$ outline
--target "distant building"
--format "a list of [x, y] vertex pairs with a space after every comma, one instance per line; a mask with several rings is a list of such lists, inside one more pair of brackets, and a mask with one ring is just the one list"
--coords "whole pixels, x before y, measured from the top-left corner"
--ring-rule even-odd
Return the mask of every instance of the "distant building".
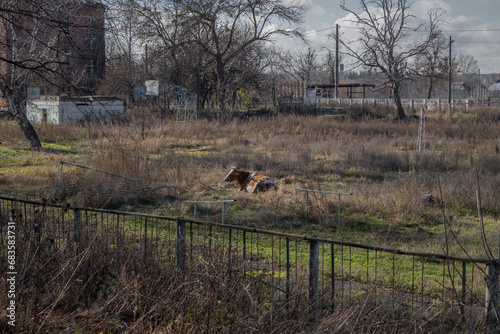
[[499, 80], [495, 82], [495, 83], [488, 87], [488, 95], [491, 97], [500, 97], [500, 80]]
[[28, 121], [36, 123], [43, 123], [60, 124], [83, 121], [95, 121], [93, 120], [107, 121], [123, 117], [124, 107], [123, 100], [113, 97], [79, 97], [57, 96], [42, 96], [42, 98], [28, 101], [26, 110]]
[[[30, 14], [22, 15], [23, 6], [29, 9], [30, 3], [23, 0], [17, 0], [18, 14], [13, 14], [14, 25], [0, 19], [0, 56], [6, 59], [40, 59], [44, 61], [48, 61], [53, 72], [45, 73], [58, 88], [48, 84], [35, 75], [28, 76], [24, 83], [25, 87], [40, 87], [42, 94], [59, 94], [62, 87], [67, 95], [80, 94], [86, 95], [94, 94], [100, 81], [104, 77], [105, 71], [105, 6], [95, 1], [75, 0], [60, 2], [56, 0], [51, 1], [54, 8], [60, 6], [58, 10], [52, 14], [55, 22], [40, 22]], [[3, 60], [0, 64], [0, 71], [8, 77], [13, 66]], [[5, 105], [4, 99], [0, 95], [0, 107]], [[38, 55], [39, 50], [43, 50], [43, 56]], [[25, 98], [21, 95], [20, 102]], [[15, 49], [16, 55], [12, 54]]]
[[[322, 99], [332, 99], [336, 97], [335, 92], [336, 88], [335, 84], [307, 84], [307, 90], [306, 99], [311, 103], [316, 103]], [[366, 98], [366, 88], [373, 88], [376, 86], [372, 84], [357, 82], [351, 83], [339, 83], [337, 88], [339, 91], [339, 98]]]
[[[300, 82], [286, 82], [281, 84], [278, 91], [278, 97], [282, 99], [285, 98], [301, 99], [302, 102], [307, 103], [316, 103], [322, 99], [332, 99], [336, 97], [335, 90], [336, 89], [335, 84], [320, 84]], [[354, 83], [340, 83], [338, 86], [339, 94], [339, 98], [366, 98], [366, 88], [374, 88], [376, 85], [364, 83], [356, 82]]]

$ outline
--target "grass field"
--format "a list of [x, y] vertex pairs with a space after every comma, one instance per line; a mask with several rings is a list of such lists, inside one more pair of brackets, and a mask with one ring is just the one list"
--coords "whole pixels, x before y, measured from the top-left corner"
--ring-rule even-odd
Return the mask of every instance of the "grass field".
[[[458, 256], [486, 257], [499, 254], [500, 170], [500, 132], [497, 123], [493, 122], [491, 111], [477, 108], [466, 114], [455, 114], [450, 125], [444, 114], [427, 114], [423, 152], [417, 152], [418, 121], [397, 122], [375, 111], [354, 117], [281, 115], [272, 117], [239, 118], [225, 123], [201, 120], [196, 124], [176, 124], [174, 119], [166, 119], [161, 126], [153, 116], [140, 118], [130, 110], [126, 122], [111, 124], [92, 123], [57, 126], [45, 124], [35, 126], [45, 147], [39, 151], [29, 150], [22, 134], [14, 122], [4, 119], [0, 124], [0, 195], [39, 200], [42, 188], [67, 184], [84, 184], [90, 194], [99, 182], [118, 182], [119, 178], [87, 169], [66, 165], [61, 168], [61, 160], [141, 180], [144, 185], [175, 185], [177, 198], [173, 198], [170, 188], [138, 199], [133, 195], [97, 200], [91, 196], [81, 195], [63, 199], [75, 205], [104, 207], [122, 210], [192, 218], [194, 205], [185, 201], [204, 201], [237, 200], [227, 205], [225, 221], [231, 224], [422, 252], [448, 253]], [[279, 191], [256, 195], [238, 192], [237, 186], [222, 181], [232, 166], [257, 171], [273, 178], [279, 186]], [[341, 223], [338, 222], [337, 196], [323, 194], [309, 194], [309, 217], [306, 221], [305, 195], [295, 188], [354, 194], [341, 198]], [[220, 222], [222, 213], [221, 205], [197, 205], [197, 219]]]
[[[450, 126], [441, 115], [428, 115], [425, 132], [425, 151], [417, 152], [418, 121], [396, 122], [384, 118], [340, 119], [330, 116], [283, 116], [237, 120], [226, 123], [201, 121], [196, 124], [178, 125], [172, 120], [165, 121], [161, 129], [151, 116], [148, 122], [130, 117], [131, 121], [119, 124], [51, 125], [36, 125], [45, 149], [38, 151], [26, 150], [26, 143], [16, 124], [5, 119], [0, 126], [0, 192], [5, 195], [37, 199], [42, 187], [60, 185], [61, 160], [138, 179], [145, 185], [174, 185], [177, 190], [178, 202], [160, 198], [148, 205], [121, 198], [114, 198], [106, 204], [110, 207], [179, 216], [193, 217], [193, 205], [183, 201], [209, 201], [237, 199], [226, 208], [226, 222], [277, 230], [407, 249], [445, 252], [442, 201], [447, 219], [457, 238], [473, 256], [484, 257], [482, 234], [498, 255], [499, 229], [500, 143], [498, 124], [484, 117], [479, 109], [476, 114], [467, 114], [456, 118]], [[231, 166], [257, 171], [273, 178], [280, 188], [277, 193], [256, 196], [238, 192], [236, 185], [222, 182]], [[82, 183], [90, 185], [105, 181], [122, 182], [117, 178], [89, 170], [65, 165], [63, 169], [63, 183]], [[305, 194], [295, 188], [351, 193], [341, 198], [341, 223], [338, 224], [337, 195], [311, 194], [309, 200], [309, 219], [306, 223]], [[221, 205], [197, 205], [197, 218], [220, 222], [222, 211]], [[80, 205], [103, 205], [103, 203], [86, 203], [86, 199], [76, 197], [69, 200]], [[483, 226], [478, 217], [477, 190], [480, 194]], [[458, 248], [452, 246], [451, 251], [454, 255], [463, 255]]]

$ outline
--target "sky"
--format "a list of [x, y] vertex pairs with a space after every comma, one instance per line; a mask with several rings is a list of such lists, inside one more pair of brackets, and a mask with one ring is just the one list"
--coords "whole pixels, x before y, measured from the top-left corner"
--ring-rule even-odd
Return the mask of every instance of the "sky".
[[[463, 54], [472, 56], [477, 60], [481, 74], [494, 73], [500, 73], [500, 0], [412, 0], [411, 13], [423, 20], [427, 17], [427, 9], [438, 7], [445, 11], [444, 17], [446, 22], [442, 24], [441, 28], [446, 38], [451, 37], [453, 41], [452, 48], [453, 55]], [[334, 50], [335, 46], [334, 40], [328, 38], [327, 35], [335, 31], [335, 25], [339, 24], [340, 35], [346, 38], [356, 33], [352, 23], [346, 21], [348, 13], [340, 8], [340, 0], [301, 0], [308, 8], [303, 27], [311, 47], [315, 49], [319, 57], [326, 53], [325, 47]], [[357, 13], [361, 13], [360, 0], [345, 0], [345, 6]], [[305, 47], [296, 41], [287, 41], [288, 47], [299, 49]]]

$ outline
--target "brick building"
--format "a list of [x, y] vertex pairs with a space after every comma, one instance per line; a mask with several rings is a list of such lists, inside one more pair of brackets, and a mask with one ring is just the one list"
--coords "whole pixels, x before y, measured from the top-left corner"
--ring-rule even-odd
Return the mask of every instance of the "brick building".
[[[28, 87], [39, 87], [41, 95], [61, 94], [74, 95], [88, 95], [94, 93], [105, 72], [105, 6], [98, 2], [86, 0], [55, 0], [47, 2], [24, 0], [18, 0], [16, 9], [10, 16], [2, 15], [0, 19], [0, 57], [10, 60], [23, 61], [31, 67], [35, 64], [42, 64], [37, 72], [32, 70], [24, 71], [19, 67], [14, 67], [7, 61], [0, 61], [0, 71], [3, 76], [14, 83], [19, 95], [19, 101], [23, 101]], [[5, 100], [0, 95], [0, 106], [5, 106]], [[42, 11], [39, 6], [44, 6]]]

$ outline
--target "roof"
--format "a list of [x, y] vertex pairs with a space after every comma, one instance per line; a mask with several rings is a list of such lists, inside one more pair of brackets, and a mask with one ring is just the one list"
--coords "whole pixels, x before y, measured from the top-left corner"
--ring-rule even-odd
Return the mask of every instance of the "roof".
[[[338, 86], [339, 88], [348, 87], [352, 88], [357, 87], [370, 87], [374, 88], [376, 86], [373, 84], [363, 83], [359, 82], [361, 83], [339, 83]], [[310, 83], [312, 84], [307, 84], [308, 88], [316, 87], [323, 88], [334, 88], [337, 86], [334, 84], [314, 84]]]
[[42, 95], [39, 99], [31, 100], [32, 101], [44, 101], [67, 102], [80, 102], [101, 101], [109, 101], [120, 100], [119, 98], [110, 96], [80, 96], [78, 97], [62, 95]]
[[500, 90], [500, 80], [497, 81], [492, 85], [488, 87], [488, 91], [493, 91]]

